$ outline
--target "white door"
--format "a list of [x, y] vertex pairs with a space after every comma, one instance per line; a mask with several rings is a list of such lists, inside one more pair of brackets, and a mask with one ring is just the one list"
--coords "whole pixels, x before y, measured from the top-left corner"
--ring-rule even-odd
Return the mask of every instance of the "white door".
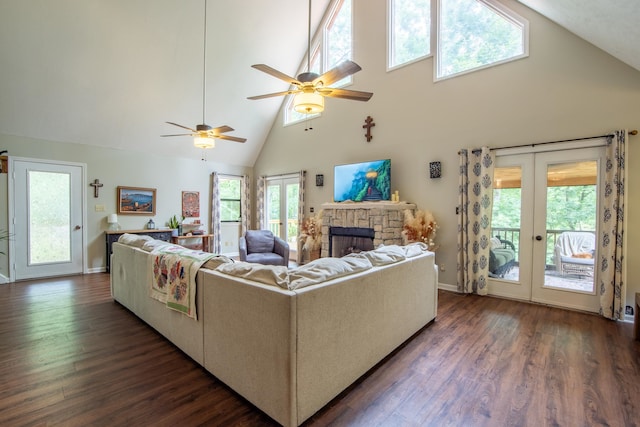
[[295, 252], [297, 248], [298, 231], [299, 181], [297, 175], [296, 177], [276, 178], [267, 179], [266, 202], [265, 212], [267, 216], [266, 221], [268, 228], [276, 235], [288, 242], [290, 247], [290, 251]]
[[10, 223], [14, 237], [10, 254], [15, 280], [83, 273], [84, 260], [84, 236], [83, 223], [84, 189], [82, 185], [84, 174], [84, 165], [66, 163], [62, 164], [53, 162], [26, 159], [22, 160], [14, 159], [12, 163], [12, 181], [10, 198], [13, 202]]
[[[515, 261], [510, 269], [501, 271], [489, 281], [489, 290], [491, 294], [565, 307], [595, 312], [599, 310], [599, 299], [596, 291], [597, 267], [597, 220], [600, 210], [599, 202], [603, 176], [604, 147], [502, 156], [497, 156], [494, 177], [494, 203], [492, 225], [492, 238], [499, 237], [502, 248], [493, 251], [497, 254], [512, 243], [515, 250]], [[571, 254], [564, 252], [573, 249]]]

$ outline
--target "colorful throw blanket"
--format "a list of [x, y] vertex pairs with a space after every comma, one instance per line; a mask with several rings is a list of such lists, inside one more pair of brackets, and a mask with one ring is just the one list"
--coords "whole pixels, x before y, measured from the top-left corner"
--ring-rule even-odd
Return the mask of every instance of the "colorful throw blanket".
[[196, 278], [198, 270], [206, 261], [216, 256], [215, 254], [173, 246], [165, 246], [154, 249], [151, 253], [150, 261], [151, 277], [150, 296], [166, 304], [168, 308], [181, 312], [197, 321], [195, 298], [196, 294]]

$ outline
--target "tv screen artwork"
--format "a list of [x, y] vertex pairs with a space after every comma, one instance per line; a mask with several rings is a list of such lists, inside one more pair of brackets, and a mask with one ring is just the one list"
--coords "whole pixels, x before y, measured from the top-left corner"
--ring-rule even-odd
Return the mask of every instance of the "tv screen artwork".
[[366, 201], [391, 200], [390, 174], [391, 163], [390, 159], [335, 166], [334, 173], [334, 201], [339, 202], [350, 200], [359, 202]]

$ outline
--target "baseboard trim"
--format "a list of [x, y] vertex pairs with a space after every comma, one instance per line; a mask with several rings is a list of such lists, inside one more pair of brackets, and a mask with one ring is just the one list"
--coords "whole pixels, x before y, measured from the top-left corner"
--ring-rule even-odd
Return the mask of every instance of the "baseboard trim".
[[439, 282], [438, 285], [438, 289], [445, 290], [445, 291], [458, 292], [457, 286]]
[[2, 274], [0, 274], [0, 284], [6, 284], [11, 283], [10, 279]]

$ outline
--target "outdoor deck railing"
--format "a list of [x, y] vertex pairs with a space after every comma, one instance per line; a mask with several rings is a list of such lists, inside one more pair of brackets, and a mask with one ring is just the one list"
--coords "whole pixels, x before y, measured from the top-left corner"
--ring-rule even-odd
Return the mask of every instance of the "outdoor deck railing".
[[[511, 241], [515, 245], [516, 258], [516, 262], [518, 262], [520, 237], [520, 228], [505, 228], [493, 227], [491, 235], [494, 236], [498, 236], [503, 239]], [[557, 239], [560, 234], [567, 231], [576, 231], [574, 230], [547, 230], [546, 236], [547, 254], [547, 267], [555, 267], [553, 256]], [[587, 230], [579, 230], [582, 231], [586, 231], [595, 233], [595, 231]]]

